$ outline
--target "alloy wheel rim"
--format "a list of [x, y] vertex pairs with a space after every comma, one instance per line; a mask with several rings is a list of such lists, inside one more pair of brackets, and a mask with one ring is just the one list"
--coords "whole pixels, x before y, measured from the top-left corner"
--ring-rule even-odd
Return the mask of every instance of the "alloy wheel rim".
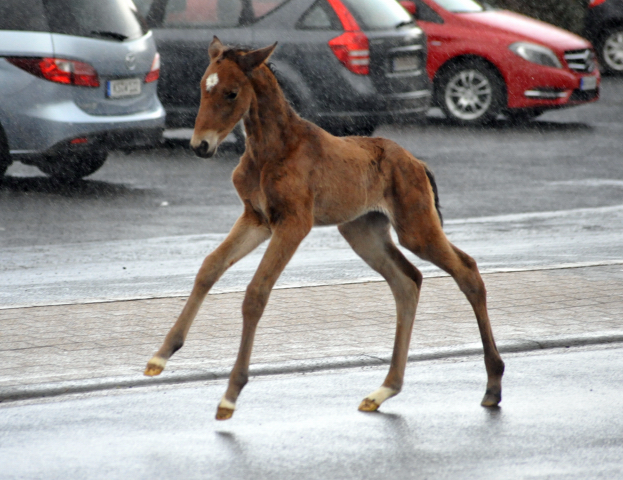
[[488, 78], [478, 70], [470, 69], [459, 72], [450, 79], [445, 90], [445, 102], [448, 109], [455, 117], [461, 120], [474, 120], [483, 116], [489, 109], [491, 105], [493, 97], [493, 91], [492, 86]]
[[606, 40], [603, 48], [604, 60], [611, 69], [617, 71], [623, 71], [623, 31], [619, 31], [610, 35]]

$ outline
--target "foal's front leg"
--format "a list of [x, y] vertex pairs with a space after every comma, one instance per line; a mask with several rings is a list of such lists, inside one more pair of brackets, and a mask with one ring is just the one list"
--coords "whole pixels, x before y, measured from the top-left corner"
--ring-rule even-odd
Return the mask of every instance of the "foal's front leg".
[[256, 328], [267, 303], [272, 289], [279, 276], [290, 260], [301, 242], [311, 229], [311, 221], [308, 222], [304, 219], [298, 218], [288, 223], [284, 222], [277, 227], [273, 229], [273, 235], [261, 262], [254, 276], [247, 289], [242, 307], [243, 319], [243, 328], [241, 342], [237, 358], [230, 376], [228, 387], [225, 394], [219, 404], [216, 415], [216, 420], [225, 420], [232, 417], [239, 394], [248, 381], [248, 372]]
[[178, 319], [165, 338], [163, 345], [154, 356], [150, 359], [144, 372], [148, 376], [159, 375], [163, 370], [169, 358], [182, 347], [191, 325], [205, 297], [213, 285], [228, 268], [253, 250], [264, 241], [270, 237], [270, 230], [253, 211], [245, 211], [237, 221], [227, 237], [204, 261], [197, 275], [193, 289]]

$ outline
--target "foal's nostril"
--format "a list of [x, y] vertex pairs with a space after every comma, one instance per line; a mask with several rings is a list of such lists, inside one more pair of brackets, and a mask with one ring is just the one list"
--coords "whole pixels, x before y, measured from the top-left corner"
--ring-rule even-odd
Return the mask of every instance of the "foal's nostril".
[[201, 157], [208, 157], [209, 145], [207, 141], [203, 140], [198, 147], [195, 147], [194, 150], [196, 154], [197, 155]]

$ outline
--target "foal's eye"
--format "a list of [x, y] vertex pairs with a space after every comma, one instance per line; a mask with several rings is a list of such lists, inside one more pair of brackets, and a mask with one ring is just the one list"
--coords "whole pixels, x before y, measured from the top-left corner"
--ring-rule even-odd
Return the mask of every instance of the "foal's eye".
[[239, 92], [232, 92], [234, 91], [225, 93], [225, 98], [230, 101], [235, 99], [237, 97], [238, 93]]

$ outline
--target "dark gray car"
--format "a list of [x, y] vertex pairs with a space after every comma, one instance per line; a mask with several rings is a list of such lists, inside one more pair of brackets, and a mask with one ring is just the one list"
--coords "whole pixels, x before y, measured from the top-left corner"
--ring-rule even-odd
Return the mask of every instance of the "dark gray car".
[[167, 124], [172, 127], [189, 127], [193, 125], [200, 98], [199, 82], [208, 64], [208, 45], [215, 34], [223, 43], [256, 48], [280, 42], [271, 59], [286, 95], [300, 114], [338, 134], [370, 134], [379, 121], [387, 117], [425, 113], [430, 103], [430, 87], [426, 72], [426, 40], [422, 31], [413, 21], [410, 15], [394, 0], [134, 0], [153, 30], [162, 61], [159, 96], [167, 112]]

